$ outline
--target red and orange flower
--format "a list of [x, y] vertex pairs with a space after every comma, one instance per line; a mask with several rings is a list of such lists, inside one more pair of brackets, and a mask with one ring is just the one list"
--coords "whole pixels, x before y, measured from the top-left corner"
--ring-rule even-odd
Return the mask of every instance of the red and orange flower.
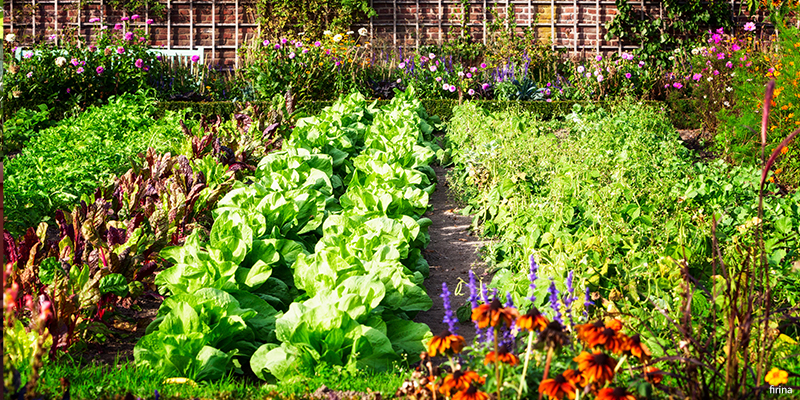
[[626, 347], [628, 352], [641, 360], [647, 360], [651, 357], [651, 353], [648, 348], [645, 344], [641, 342], [641, 338], [639, 334], [636, 334], [628, 338]]
[[428, 351], [430, 356], [434, 357], [438, 354], [456, 354], [461, 352], [464, 346], [464, 339], [462, 336], [453, 334], [448, 330], [446, 330], [439, 335], [433, 337], [428, 344]]
[[636, 397], [628, 392], [626, 388], [605, 388], [598, 391], [596, 399], [599, 400], [636, 400]]
[[657, 368], [652, 366], [645, 368], [645, 372], [644, 377], [646, 381], [655, 384], [657, 384], [661, 382], [663, 378], [663, 373]]
[[607, 327], [602, 330], [594, 334], [588, 338], [587, 343], [589, 347], [594, 347], [602, 345], [609, 351], [616, 354], [622, 353], [628, 349], [629, 338], [620, 332], [609, 327]]
[[578, 368], [581, 373], [584, 380], [588, 383], [598, 382], [601, 385], [613, 379], [616, 362], [613, 358], [603, 352], [597, 351], [591, 354], [584, 351], [578, 356], [572, 359], [578, 363]]
[[486, 393], [479, 390], [475, 382], [472, 382], [467, 389], [463, 390], [457, 392], [453, 395], [452, 400], [489, 400], [489, 395]]
[[496, 298], [489, 304], [483, 304], [473, 309], [472, 314], [472, 320], [477, 321], [479, 328], [485, 328], [488, 326], [496, 327], [504, 323], [510, 327], [519, 315], [516, 309], [511, 307], [503, 307], [498, 298]]
[[493, 351], [489, 352], [486, 356], [484, 360], [484, 364], [496, 363], [499, 362], [511, 365], [513, 366], [518, 364], [519, 360], [516, 355], [515, 355], [509, 351], [506, 345], [500, 345], [497, 352]]
[[516, 326], [521, 330], [536, 331], [540, 331], [544, 330], [547, 326], [549, 322], [540, 312], [536, 307], [532, 307], [525, 315], [519, 317], [516, 322]]
[[485, 378], [481, 377], [477, 372], [468, 370], [466, 371], [458, 370], [453, 373], [446, 376], [443, 381], [442, 385], [439, 390], [442, 394], [449, 396], [454, 391], [458, 391], [467, 390], [472, 382], [476, 382], [482, 385], [485, 383]]
[[588, 341], [590, 337], [601, 331], [606, 328], [602, 321], [595, 321], [597, 322], [578, 325], [576, 326], [578, 339], [584, 341]]
[[546, 379], [540, 383], [539, 390], [540, 393], [559, 400], [566, 396], [570, 399], [574, 399], [576, 397], [577, 385], [581, 378], [576, 372], [570, 369], [567, 369], [562, 373], [554, 377], [555, 378]]

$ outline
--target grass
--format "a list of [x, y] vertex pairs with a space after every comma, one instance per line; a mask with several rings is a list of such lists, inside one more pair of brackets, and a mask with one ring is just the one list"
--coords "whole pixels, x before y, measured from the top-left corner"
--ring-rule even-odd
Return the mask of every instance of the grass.
[[39, 392], [47, 397], [60, 398], [63, 394], [61, 378], [65, 378], [69, 382], [71, 399], [111, 399], [131, 393], [135, 398], [154, 399], [157, 390], [161, 399], [259, 399], [274, 398], [283, 399], [306, 398], [323, 385], [337, 391], [378, 392], [384, 397], [391, 397], [409, 374], [407, 366], [397, 365], [388, 372], [363, 371], [351, 372], [340, 367], [324, 365], [318, 367], [312, 376], [299, 375], [295, 378], [275, 383], [266, 383], [259, 380], [230, 375], [220, 380], [212, 382], [165, 383], [165, 377], [145, 368], [140, 368], [131, 363], [115, 363], [115, 366], [107, 365], [86, 365], [77, 360], [66, 357], [44, 365], [39, 383]]

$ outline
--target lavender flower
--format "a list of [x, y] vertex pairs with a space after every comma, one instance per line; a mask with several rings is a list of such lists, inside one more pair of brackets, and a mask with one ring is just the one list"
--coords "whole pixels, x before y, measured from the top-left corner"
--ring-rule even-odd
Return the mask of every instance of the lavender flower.
[[537, 274], [538, 270], [538, 265], [535, 260], [533, 253], [529, 258], [530, 268], [530, 272], [529, 276], [530, 284], [531, 295], [529, 299], [534, 304], [536, 300], [535, 294], [536, 284], [535, 282], [538, 278]]
[[569, 320], [571, 330], [574, 326], [574, 323], [571, 311], [571, 306], [574, 301], [578, 299], [574, 295], [574, 287], [573, 285], [574, 271], [570, 271], [567, 278], [566, 282], [567, 286], [567, 295], [564, 300], [564, 304], [566, 309], [566, 313]]
[[470, 296], [469, 298], [472, 308], [476, 308], [478, 305], [478, 293], [474, 271], [470, 270], [469, 273], [469, 282]]
[[548, 291], [550, 295], [549, 299], [550, 305], [554, 312], [554, 320], [562, 324], [563, 326], [563, 321], [561, 317], [560, 308], [558, 302], [559, 296], [559, 292], [555, 285], [553, 278], [551, 276], [551, 284]]
[[512, 296], [510, 292], [507, 292], [506, 297], [506, 302], [504, 306], [505, 307], [514, 307], [514, 304]]
[[588, 318], [588, 313], [586, 309], [590, 306], [594, 306], [595, 304], [592, 300], [591, 302], [590, 291], [588, 285], [585, 290], [584, 305], [583, 303], [584, 307], [583, 316]]
[[443, 322], [448, 325], [450, 332], [453, 333], [457, 330], [456, 324], [457, 320], [454, 315], [452, 311], [450, 300], [450, 296], [451, 294], [447, 286], [446, 282], [442, 282], [442, 292], [441, 296], [443, 300], [443, 305], [445, 312]]
[[481, 285], [482, 299], [485, 304], [487, 304], [489, 303], [488, 296], [488, 289], [486, 285], [482, 283]]

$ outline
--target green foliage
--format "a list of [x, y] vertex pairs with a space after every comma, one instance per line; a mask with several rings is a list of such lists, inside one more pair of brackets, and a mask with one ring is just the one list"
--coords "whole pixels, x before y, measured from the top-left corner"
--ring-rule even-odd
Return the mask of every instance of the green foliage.
[[[235, 344], [215, 341], [215, 319], [202, 314], [211, 310], [182, 308], [180, 320], [201, 322], [181, 325], [179, 330], [154, 323], [137, 346], [136, 364], [174, 376], [184, 376], [194, 379], [216, 379], [227, 371], [234, 371], [230, 357], [238, 358], [238, 365], [249, 364], [258, 377], [286, 379], [299, 371], [312, 371], [321, 364], [339, 365], [349, 370], [366, 366], [386, 370], [401, 352], [419, 352], [429, 331], [423, 325], [409, 322], [416, 312], [430, 308], [432, 303], [421, 283], [429, 268], [420, 253], [430, 240], [426, 232], [431, 220], [420, 217], [426, 210], [435, 175], [428, 165], [440, 149], [430, 142], [433, 123], [410, 90], [399, 94], [385, 108], [377, 109], [357, 93], [341, 99], [315, 117], [300, 118], [281, 152], [272, 153], [260, 161], [253, 178], [246, 183], [237, 183], [213, 211], [215, 221], [206, 239], [196, 230], [182, 246], [167, 248], [160, 253], [175, 265], [159, 274], [155, 281], [161, 291], [186, 304], [194, 294], [210, 289], [232, 294], [243, 307], [228, 314], [247, 322], [236, 329], [234, 339], [242, 336], [245, 325], [256, 333]], [[169, 307], [158, 315], [169, 315], [175, 311]], [[255, 309], [255, 316], [243, 308]]]
[[303, 2], [299, 2], [287, 0], [258, 0], [255, 5], [255, 10], [258, 16], [258, 22], [270, 32], [277, 34], [288, 33], [298, 34], [303, 32], [305, 37], [314, 39], [322, 37], [323, 32], [327, 30], [345, 32], [354, 24], [376, 15], [368, 0], [318, 0]]
[[697, 36], [710, 28], [731, 27], [731, 4], [727, 2], [718, 0], [707, 2], [696, 0], [687, 1], [667, 0], [659, 2], [665, 13], [662, 18], [646, 13], [642, 13], [627, 0], [616, 0], [617, 13], [612, 21], [607, 24], [607, 30], [606, 39], [617, 38], [624, 42], [640, 46], [639, 53], [645, 55], [660, 66], [667, 66], [672, 64], [668, 58], [670, 54], [663, 50], [680, 48], [692, 42]]
[[182, 142], [184, 134], [178, 123], [177, 113], [169, 112], [160, 120], [153, 119], [154, 101], [143, 93], [122, 95], [111, 99], [109, 105], [91, 108], [77, 117], [61, 121], [58, 125], [41, 131], [28, 144], [21, 154], [6, 162], [5, 201], [8, 231], [17, 234], [26, 228], [47, 220], [57, 208], [67, 208], [78, 201], [82, 195], [88, 194], [131, 167], [130, 159], [150, 146], [159, 151], [176, 151]]
[[37, 135], [39, 131], [48, 127], [52, 124], [50, 117], [50, 110], [46, 105], [42, 104], [38, 106], [38, 111], [24, 108], [17, 111], [13, 117], [4, 121], [1, 141], [3, 146], [0, 149], [0, 159], [11, 153], [19, 152], [25, 144], [29, 140]]
[[[575, 270], [600, 292], [636, 305], [626, 311], [645, 319], [650, 300], [680, 301], [674, 290], [678, 276], [672, 260], [686, 258], [695, 276], [705, 280], [712, 274], [711, 219], [718, 221], [717, 236], [724, 248], [747, 237], [745, 226], [757, 215], [757, 184], [761, 174], [755, 167], [732, 167], [721, 161], [710, 163], [695, 162], [691, 154], [681, 146], [663, 113], [627, 102], [609, 111], [591, 108], [583, 112], [579, 106], [563, 121], [544, 122], [524, 112], [489, 113], [470, 104], [457, 108], [447, 134], [454, 163], [454, 186], [469, 202], [465, 211], [475, 215], [474, 222], [485, 235], [501, 239], [485, 249], [492, 267], [500, 269], [492, 283], [502, 290], [514, 291], [521, 297], [526, 295], [525, 273], [518, 270], [532, 252], [545, 270], [544, 274], [563, 278], [565, 271]], [[791, 304], [796, 301], [797, 277], [790, 264], [795, 260], [800, 221], [797, 204], [800, 194], [768, 197], [765, 201], [765, 220], [781, 226], [765, 229], [766, 251], [775, 269], [783, 272], [776, 279], [776, 303]], [[733, 260], [736, 251], [726, 250], [726, 260]]]

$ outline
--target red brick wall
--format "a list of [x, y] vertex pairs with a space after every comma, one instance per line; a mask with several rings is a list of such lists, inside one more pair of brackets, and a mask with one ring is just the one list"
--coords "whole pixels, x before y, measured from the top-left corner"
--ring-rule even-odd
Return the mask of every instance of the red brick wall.
[[[553, 40], [552, 45], [580, 53], [609, 52], [632, 48], [615, 40], [604, 41], [605, 25], [618, 12], [612, 0], [520, 0], [486, 1], [486, 10], [483, 0], [468, 0], [470, 34], [475, 40], [482, 41], [489, 28], [483, 28], [494, 20], [491, 10], [495, 10], [500, 18], [505, 17], [507, 6], [515, 11], [518, 33], [535, 26], [538, 37], [544, 40]], [[236, 49], [258, 33], [251, 5], [247, 0], [239, 0], [237, 29], [237, 0], [210, 0], [194, 3], [190, 0], [161, 0], [162, 5], [169, 7], [161, 18], [144, 12], [137, 23], [144, 27], [144, 18], [151, 17], [156, 21], [149, 27], [153, 45], [174, 48], [207, 47], [206, 58], [214, 65], [236, 66]], [[436, 44], [452, 35], [459, 35], [462, 7], [459, 0], [371, 0], [378, 15], [353, 27], [367, 27], [375, 45], [410, 48], [417, 45]], [[78, 2], [71, 0], [6, 0], [4, 4], [6, 17], [4, 23], [6, 30], [12, 29], [22, 40], [41, 39], [54, 32], [57, 24], [59, 29], [80, 29], [80, 34], [88, 39], [98, 32], [98, 24], [89, 27], [88, 20], [93, 17], [102, 17], [107, 24], [117, 23], [122, 17], [130, 14], [101, 5], [100, 0], [85, 1], [82, 9], [78, 10]], [[656, 16], [660, 12], [658, 5], [645, 1], [644, 11]], [[556, 11], [553, 19], [552, 6]], [[642, 6], [633, 6], [640, 11]]]

